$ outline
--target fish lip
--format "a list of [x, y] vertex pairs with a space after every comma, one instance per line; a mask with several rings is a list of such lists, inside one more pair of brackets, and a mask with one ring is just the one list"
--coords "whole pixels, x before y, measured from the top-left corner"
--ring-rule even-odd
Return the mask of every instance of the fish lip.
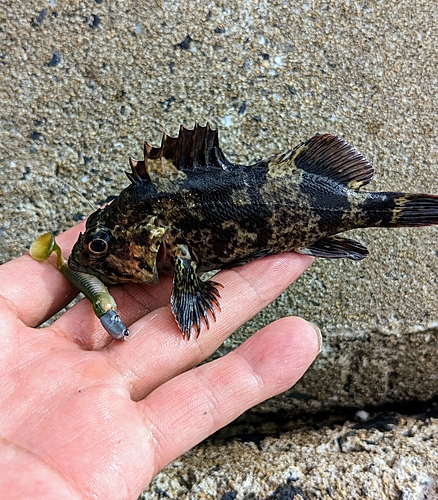
[[115, 279], [94, 269], [93, 268], [92, 273], [89, 268], [81, 265], [74, 261], [69, 259], [68, 265], [73, 271], [97, 277], [98, 279], [106, 285], [116, 285], [126, 283], [135, 283], [150, 284], [154, 284], [153, 280], [147, 282], [142, 280], [137, 280], [131, 276], [123, 277], [125, 276], [116, 276]]
[[70, 258], [69, 257], [68, 264], [68, 265], [73, 271], [95, 276], [103, 282], [103, 283], [108, 284], [116, 284], [119, 282], [117, 281], [112, 280], [108, 276], [104, 275], [94, 269], [93, 272], [90, 272], [89, 268], [83, 266]]

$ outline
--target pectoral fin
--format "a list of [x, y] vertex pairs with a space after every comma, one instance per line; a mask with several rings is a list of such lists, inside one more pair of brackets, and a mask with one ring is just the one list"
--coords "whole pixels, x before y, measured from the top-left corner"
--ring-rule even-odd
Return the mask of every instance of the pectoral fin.
[[209, 311], [214, 320], [216, 319], [215, 312], [215, 307], [219, 310], [219, 304], [218, 299], [220, 295], [217, 288], [221, 284], [211, 281], [202, 281], [197, 274], [196, 269], [196, 263], [191, 257], [187, 247], [181, 245], [175, 260], [175, 270], [171, 300], [172, 311], [178, 324], [184, 338], [190, 339], [192, 327], [196, 330], [196, 337], [200, 332], [202, 320], [209, 328]]
[[366, 247], [351, 239], [338, 236], [330, 236], [320, 240], [308, 247], [296, 250], [297, 253], [315, 256], [313, 257], [334, 258], [348, 258], [354, 260], [360, 260], [364, 258], [368, 255], [368, 251]]

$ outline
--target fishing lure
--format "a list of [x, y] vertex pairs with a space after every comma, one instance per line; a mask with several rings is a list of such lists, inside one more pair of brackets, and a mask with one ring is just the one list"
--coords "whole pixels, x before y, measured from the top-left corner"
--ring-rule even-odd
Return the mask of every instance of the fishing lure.
[[113, 338], [118, 340], [127, 338], [129, 332], [117, 312], [117, 305], [107, 288], [97, 277], [87, 273], [83, 273], [72, 270], [68, 265], [66, 260], [62, 257], [61, 249], [55, 240], [53, 233], [48, 232], [41, 235], [32, 243], [29, 252], [32, 257], [38, 261], [45, 261], [54, 252], [57, 257], [57, 267], [64, 277], [79, 289], [92, 303], [95, 314], [100, 320], [104, 328]]

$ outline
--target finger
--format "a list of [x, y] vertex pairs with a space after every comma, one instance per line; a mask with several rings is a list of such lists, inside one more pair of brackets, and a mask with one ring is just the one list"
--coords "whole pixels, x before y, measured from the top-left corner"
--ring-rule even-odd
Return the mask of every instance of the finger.
[[157, 310], [135, 323], [131, 327], [132, 337], [124, 343], [110, 346], [106, 352], [125, 374], [131, 384], [131, 397], [136, 400], [140, 399], [163, 382], [198, 364], [215, 351], [230, 334], [272, 301], [312, 263], [312, 258], [296, 254], [283, 254], [278, 256], [265, 258], [238, 268], [223, 271], [214, 278], [222, 284], [220, 302], [221, 310], [217, 315], [217, 321], [212, 323], [209, 330], [204, 329], [197, 339], [183, 340], [169, 306]]
[[[68, 282], [54, 265], [53, 256], [49, 261], [37, 262], [28, 253], [18, 258], [0, 266], [0, 295], [9, 307], [17, 316], [24, 323], [28, 326], [37, 326], [69, 303], [78, 293], [77, 289]], [[56, 237], [58, 243], [63, 250], [63, 256], [67, 258], [80, 231], [84, 229], [83, 222]]]
[[320, 347], [319, 336], [312, 326], [301, 318], [283, 318], [266, 327], [248, 340], [237, 349], [224, 357], [184, 373], [155, 390], [143, 401], [138, 403], [146, 422], [156, 437], [156, 473], [169, 462], [233, 420], [249, 408], [289, 388], [298, 381], [318, 354]]

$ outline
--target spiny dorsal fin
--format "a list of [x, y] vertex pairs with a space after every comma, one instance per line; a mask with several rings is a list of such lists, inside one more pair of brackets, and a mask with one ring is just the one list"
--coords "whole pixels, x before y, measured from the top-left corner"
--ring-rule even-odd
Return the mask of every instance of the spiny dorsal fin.
[[374, 173], [374, 168], [361, 154], [341, 137], [328, 134], [322, 134], [313, 137], [292, 150], [273, 157], [270, 161], [276, 163], [281, 163], [292, 160], [295, 166], [304, 170], [309, 173], [320, 175], [346, 185], [350, 189], [358, 190], [364, 185], [369, 183]]
[[151, 180], [149, 173], [147, 169], [144, 161], [140, 161], [133, 159], [135, 158], [130, 157], [129, 160], [131, 168], [132, 173], [128, 172], [125, 172], [128, 177], [132, 183], [147, 181]]
[[218, 130], [212, 130], [208, 122], [204, 127], [196, 123], [194, 129], [187, 129], [181, 125], [178, 137], [174, 138], [164, 134], [163, 135], [160, 147], [154, 147], [144, 142], [144, 160], [140, 161], [129, 158], [132, 172], [127, 174], [131, 182], [151, 181], [151, 172], [165, 174], [167, 169], [188, 170], [196, 168], [215, 168], [226, 169], [231, 168], [235, 165], [226, 159], [219, 147]]

